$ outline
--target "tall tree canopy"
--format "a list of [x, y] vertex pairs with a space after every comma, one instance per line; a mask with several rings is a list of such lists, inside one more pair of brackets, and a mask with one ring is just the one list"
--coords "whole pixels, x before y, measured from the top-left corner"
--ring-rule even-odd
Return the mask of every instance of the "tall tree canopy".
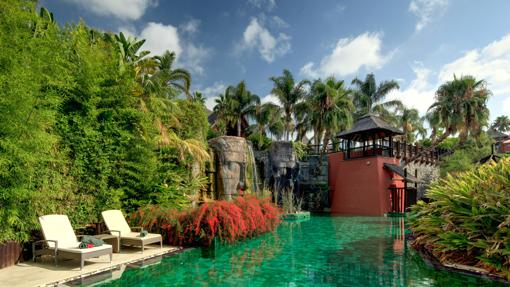
[[284, 135], [286, 140], [289, 140], [292, 133], [293, 133], [295, 126], [295, 119], [296, 105], [305, 98], [307, 94], [306, 85], [311, 84], [306, 79], [296, 83], [292, 74], [290, 71], [285, 69], [282, 76], [276, 77], [272, 77], [269, 79], [273, 82], [273, 86], [271, 93], [276, 96], [280, 103], [283, 111]]
[[503, 133], [508, 132], [510, 131], [510, 119], [508, 116], [502, 115], [503, 116], [498, 116], [495, 120], [491, 125], [490, 128]]
[[443, 129], [443, 134], [435, 139], [433, 145], [442, 141], [451, 135], [459, 134], [459, 145], [463, 145], [469, 137], [478, 138], [482, 132], [482, 129], [488, 125], [489, 111], [487, 104], [488, 99], [491, 94], [484, 80], [478, 80], [472, 76], [463, 76], [459, 78], [454, 75], [454, 79], [441, 85], [436, 92], [435, 101], [429, 109], [430, 116], [434, 121], [436, 128]]
[[311, 91], [311, 96], [308, 100], [308, 112], [310, 115], [310, 121], [314, 134], [316, 144], [323, 144], [324, 151], [333, 135], [338, 132], [349, 128], [352, 124], [353, 120], [352, 114], [354, 110], [353, 102], [349, 96], [350, 91], [345, 88], [343, 81], [337, 81], [334, 77], [330, 77], [323, 81], [318, 80], [313, 83]]
[[383, 101], [389, 93], [394, 90], [399, 89], [399, 86], [397, 82], [393, 80], [380, 82], [378, 85], [373, 74], [367, 74], [364, 81], [357, 78], [352, 81], [352, 84], [356, 87], [353, 91], [353, 97], [356, 108], [356, 112], [355, 117], [358, 118], [366, 114], [371, 113], [379, 115], [389, 121], [393, 121], [395, 120], [392, 113], [387, 109], [392, 108], [399, 110], [403, 110], [403, 105], [399, 100]]
[[260, 98], [248, 90], [244, 81], [242, 81], [236, 86], [229, 86], [225, 91], [216, 101], [216, 106], [214, 107], [214, 111], [217, 117], [217, 121], [223, 122], [231, 130], [235, 130], [235, 136], [242, 136], [244, 131], [248, 126], [249, 117], [254, 114], [256, 105], [260, 103]]

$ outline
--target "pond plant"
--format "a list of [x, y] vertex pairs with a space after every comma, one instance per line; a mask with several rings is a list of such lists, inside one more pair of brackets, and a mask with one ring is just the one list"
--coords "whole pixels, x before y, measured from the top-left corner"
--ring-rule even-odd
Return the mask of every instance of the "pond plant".
[[497, 163], [484, 164], [467, 171], [448, 176], [432, 184], [426, 195], [430, 200], [429, 204], [421, 201], [412, 208], [411, 221], [410, 227], [415, 237], [413, 244], [416, 248], [429, 252], [442, 263], [455, 263], [483, 268], [510, 280], [510, 158], [506, 157]]

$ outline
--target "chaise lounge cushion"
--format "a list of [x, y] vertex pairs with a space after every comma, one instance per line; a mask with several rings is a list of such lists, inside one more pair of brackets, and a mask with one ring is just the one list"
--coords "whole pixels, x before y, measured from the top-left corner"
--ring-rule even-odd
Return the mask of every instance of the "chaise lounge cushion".
[[159, 234], [148, 233], [146, 236], [142, 237], [138, 236], [141, 234], [138, 232], [130, 232], [126, 234], [122, 234], [122, 238], [131, 239], [137, 239], [142, 241], [149, 240], [155, 238], [161, 238], [161, 235]]
[[81, 254], [94, 252], [102, 250], [112, 249], [112, 246], [108, 244], [104, 244], [104, 245], [91, 248], [89, 248], [81, 249], [77, 247], [75, 248], [58, 248], [59, 251], [62, 251], [74, 253], [81, 253]]
[[[121, 211], [119, 210], [108, 210], [102, 212], [102, 216], [108, 229], [111, 230], [121, 231], [121, 237], [124, 237], [126, 233], [127, 234], [131, 233], [131, 229], [127, 223]], [[111, 234], [116, 235], [116, 232]]]
[[[58, 242], [58, 249], [67, 248], [78, 248], [79, 243], [72, 227], [67, 216], [65, 215], [47, 215], [39, 217], [39, 221], [41, 225], [43, 234], [46, 240], [54, 240]], [[54, 242], [48, 242], [48, 246], [52, 248], [54, 247]]]

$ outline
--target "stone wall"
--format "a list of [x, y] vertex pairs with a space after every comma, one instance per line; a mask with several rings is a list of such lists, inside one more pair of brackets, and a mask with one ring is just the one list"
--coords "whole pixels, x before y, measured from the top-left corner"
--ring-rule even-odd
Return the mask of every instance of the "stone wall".
[[299, 161], [299, 172], [297, 180], [298, 186], [297, 192], [299, 196], [303, 198], [303, 209], [311, 211], [322, 211], [330, 206], [329, 201], [328, 172], [328, 163], [327, 156], [322, 156], [322, 161], [319, 155], [310, 155], [303, 158]]
[[417, 190], [418, 199], [422, 198], [425, 194], [428, 186], [431, 182], [439, 177], [439, 166], [435, 165], [425, 164], [421, 164], [412, 162], [404, 166], [406, 167], [409, 175], [415, 176], [415, 170], [417, 170], [418, 179], [421, 183], [418, 186], [418, 192]]
[[261, 181], [263, 185], [273, 191], [277, 187], [281, 190], [287, 188], [292, 189], [298, 198], [301, 198], [303, 203], [302, 208], [306, 210], [315, 211], [322, 211], [329, 206], [328, 169], [327, 155], [323, 157], [321, 162], [318, 155], [306, 156], [301, 159], [297, 159], [291, 143], [287, 142], [274, 142], [269, 150], [255, 152], [255, 156]]

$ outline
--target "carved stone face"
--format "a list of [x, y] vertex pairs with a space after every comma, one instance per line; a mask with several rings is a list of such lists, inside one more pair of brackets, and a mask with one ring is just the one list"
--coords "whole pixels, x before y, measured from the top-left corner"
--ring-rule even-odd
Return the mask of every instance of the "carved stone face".
[[218, 180], [222, 183], [220, 187], [220, 194], [228, 200], [232, 199], [233, 195], [237, 195], [239, 191], [239, 183], [242, 182], [244, 186], [245, 174], [245, 169], [247, 158], [247, 154], [248, 146], [246, 141], [244, 138], [224, 136], [210, 140], [209, 144], [215, 151], [218, 156], [219, 163], [217, 173]]

